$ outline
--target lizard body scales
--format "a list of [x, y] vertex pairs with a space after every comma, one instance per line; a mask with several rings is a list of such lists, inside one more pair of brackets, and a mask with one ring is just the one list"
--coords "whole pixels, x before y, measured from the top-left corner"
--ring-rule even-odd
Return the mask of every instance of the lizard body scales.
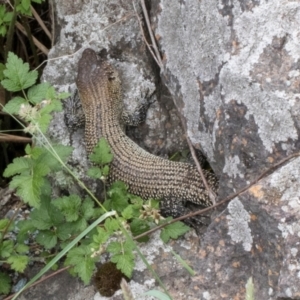
[[[175, 162], [150, 154], [139, 146], [126, 136], [124, 128], [121, 118], [123, 107], [121, 88], [121, 83], [117, 71], [106, 61], [100, 61], [94, 51], [90, 49], [86, 49], [83, 53], [78, 66], [77, 85], [85, 116], [85, 136], [87, 153], [91, 153], [100, 138], [104, 137], [109, 144], [114, 157], [110, 165], [109, 183], [117, 180], [121, 180], [127, 185], [130, 192], [145, 198], [167, 199], [169, 201], [180, 204], [183, 201], [188, 201], [205, 206], [211, 205], [210, 199], [199, 174], [195, 166], [191, 164], [180, 162]], [[217, 188], [217, 180], [214, 174], [204, 169], [204, 174], [215, 192]]]

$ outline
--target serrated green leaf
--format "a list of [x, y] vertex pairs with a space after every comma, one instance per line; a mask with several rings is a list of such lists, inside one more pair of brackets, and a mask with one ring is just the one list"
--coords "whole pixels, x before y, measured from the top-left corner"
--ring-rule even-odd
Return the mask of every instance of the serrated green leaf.
[[87, 220], [88, 220], [93, 217], [94, 211], [94, 201], [89, 198], [85, 198], [83, 202], [81, 208], [81, 213], [83, 218]]
[[27, 101], [23, 98], [18, 96], [13, 98], [4, 106], [3, 111], [7, 112], [9, 114], [19, 114], [20, 109], [22, 104], [27, 104]]
[[112, 254], [117, 254], [121, 252], [122, 251], [122, 247], [120, 242], [118, 242], [112, 241], [114, 242], [110, 242], [107, 247], [107, 252], [108, 252]]
[[105, 165], [102, 169], [102, 172], [104, 176], [108, 176], [109, 175], [109, 171], [110, 171], [109, 165]]
[[124, 274], [129, 278], [131, 278], [134, 266], [134, 260], [127, 254], [125, 255], [119, 254], [112, 256], [111, 259], [112, 262], [116, 263], [117, 268]]
[[121, 212], [129, 205], [128, 200], [129, 202], [129, 195], [131, 195], [127, 192], [127, 188], [126, 186], [123, 182], [119, 181], [115, 181], [111, 186], [108, 192], [109, 197], [110, 195], [112, 209], [116, 210], [117, 212]]
[[117, 220], [114, 218], [109, 218], [105, 220], [104, 226], [109, 233], [112, 233], [118, 230], [119, 230], [119, 224], [118, 220]]
[[4, 240], [0, 246], [0, 258], [5, 258], [10, 256], [13, 250], [13, 241], [9, 240]]
[[0, 294], [5, 294], [5, 295], [9, 293], [11, 288], [11, 281], [10, 277], [6, 274], [2, 272], [0, 272]]
[[32, 168], [32, 163], [30, 158], [26, 157], [18, 157], [13, 160], [13, 163], [9, 164], [5, 170], [3, 174], [4, 177], [11, 177], [11, 176], [25, 172], [29, 172]]
[[60, 93], [57, 95], [58, 99], [62, 99], [60, 100], [65, 99], [71, 96], [71, 94], [67, 92], [63, 92], [61, 93]]
[[2, 231], [7, 227], [10, 222], [10, 220], [8, 219], [0, 219], [0, 231]]
[[79, 210], [81, 203], [81, 198], [77, 195], [72, 195], [68, 196], [65, 196], [61, 198], [59, 198], [54, 201], [53, 200], [53, 205], [57, 207], [63, 214], [65, 217], [67, 222], [71, 222], [77, 220], [79, 216]]
[[[130, 224], [130, 228], [133, 235], [134, 236], [140, 235], [141, 234], [151, 229], [150, 228], [149, 224], [144, 220], [140, 219], [134, 219]], [[149, 236], [145, 236], [137, 240], [139, 242], [146, 242], [149, 240]]]
[[13, 92], [23, 90], [31, 86], [35, 83], [37, 79], [38, 73], [37, 71], [29, 71], [29, 64], [25, 63], [13, 53], [9, 52], [5, 70], [3, 72], [6, 78], [0, 82], [6, 90]]
[[93, 234], [93, 238], [94, 244], [96, 244], [95, 248], [97, 248], [102, 244], [106, 242], [110, 235], [108, 232], [101, 227], [97, 227], [97, 231], [98, 233], [94, 235]]
[[36, 160], [43, 154], [44, 154], [46, 150], [45, 149], [45, 148], [38, 147], [36, 146], [32, 146], [28, 144], [29, 145], [26, 145], [25, 149], [25, 153], [33, 159]]
[[18, 272], [24, 272], [25, 269], [29, 262], [29, 257], [24, 255], [12, 255], [7, 259], [7, 263], [9, 263], [10, 264], [12, 269]]
[[170, 238], [175, 239], [189, 231], [190, 229], [188, 226], [183, 223], [179, 221], [180, 222], [171, 223], [173, 224], [168, 225], [162, 229], [160, 236], [163, 241], [163, 242], [167, 243], [168, 242]]
[[94, 148], [93, 152], [89, 157], [91, 161], [101, 165], [103, 165], [107, 164], [111, 162], [113, 158], [113, 154], [111, 152], [108, 142], [102, 136], [99, 141], [95, 148]]
[[132, 205], [128, 205], [122, 212], [121, 215], [122, 213], [123, 218], [127, 220], [132, 218], [133, 216], [133, 207]]
[[27, 245], [18, 243], [15, 247], [15, 251], [20, 254], [25, 253], [29, 251], [29, 247]]
[[57, 243], [57, 237], [56, 233], [50, 230], [43, 230], [38, 233], [36, 237], [36, 241], [41, 245], [45, 247], [46, 249], [50, 249], [54, 247]]
[[31, 87], [28, 91], [27, 96], [29, 101], [33, 104], [37, 104], [46, 99], [47, 90], [49, 89], [50, 85], [49, 83], [40, 83], [42, 84], [35, 85]]
[[42, 116], [38, 119], [37, 124], [42, 133], [46, 133], [48, 129], [50, 123], [52, 119], [52, 116], [48, 114], [43, 114], [45, 115], [40, 115]]
[[24, 9], [27, 10], [30, 8], [31, 0], [22, 0], [21, 2]]
[[11, 12], [6, 12], [3, 19], [4, 22], [9, 23], [11, 22], [13, 15], [13, 13]]
[[72, 227], [74, 231], [74, 233], [82, 232], [82, 231], [86, 229], [87, 225], [87, 223], [85, 219], [81, 217], [82, 218], [79, 218], [75, 221], [71, 223], [69, 223]]
[[68, 266], [70, 265], [75, 267], [73, 269], [83, 281], [86, 285], [87, 284], [89, 283], [93, 273], [93, 271], [95, 268], [95, 264], [94, 260], [91, 256], [92, 252], [88, 246], [81, 246], [70, 250], [65, 261], [65, 265]]
[[97, 179], [101, 178], [102, 174], [101, 169], [97, 167], [92, 167], [88, 169], [87, 174], [88, 176], [92, 178]]
[[70, 238], [75, 231], [72, 225], [72, 223], [64, 223], [60, 225], [59, 226], [56, 231], [56, 234], [59, 239], [64, 241]]
[[42, 201], [41, 199], [41, 204], [39, 209], [35, 209], [30, 213], [30, 217], [32, 221], [32, 223], [37, 229], [42, 230], [49, 229], [52, 227], [59, 227], [64, 221], [64, 217], [60, 211], [52, 204], [51, 200], [47, 197], [43, 197]]
[[16, 194], [22, 198], [24, 202], [29, 204], [30, 206], [35, 207], [39, 207], [40, 203], [41, 188], [43, 187], [44, 181], [43, 177], [39, 177], [39, 173], [36, 173], [32, 175], [15, 175], [10, 183], [10, 187], [12, 188], [16, 188], [17, 189], [17, 193]]

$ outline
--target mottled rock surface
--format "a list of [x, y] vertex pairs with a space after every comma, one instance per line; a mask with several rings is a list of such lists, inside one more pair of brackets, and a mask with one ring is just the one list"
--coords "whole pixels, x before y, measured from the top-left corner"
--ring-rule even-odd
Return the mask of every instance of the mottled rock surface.
[[[203, 150], [220, 180], [219, 200], [245, 186], [281, 159], [299, 151], [300, 76], [299, 27], [300, 1], [210, 1], [172, 1], [160, 0], [152, 6], [152, 20], [165, 64], [163, 78], [186, 120], [189, 135], [194, 144]], [[252, 276], [254, 281], [255, 299], [300, 299], [300, 206], [299, 159], [295, 159], [268, 175], [249, 190], [232, 200], [225, 211], [219, 211], [219, 215], [211, 224], [204, 238], [197, 266], [198, 276], [192, 279], [190, 299], [194, 299], [194, 290], [198, 291], [199, 299], [244, 299], [246, 281]]]

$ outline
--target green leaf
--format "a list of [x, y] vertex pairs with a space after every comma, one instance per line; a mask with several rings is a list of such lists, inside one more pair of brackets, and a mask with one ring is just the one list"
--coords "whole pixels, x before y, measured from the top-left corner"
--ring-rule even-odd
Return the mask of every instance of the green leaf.
[[71, 94], [67, 92], [61, 92], [63, 93], [58, 93], [57, 97], [59, 98], [57, 99], [65, 99], [71, 96]]
[[132, 205], [128, 205], [122, 212], [121, 215], [122, 213], [123, 218], [127, 220], [132, 218], [133, 216], [133, 207]]
[[117, 212], [121, 212], [130, 204], [128, 203], [129, 197], [129, 193], [127, 192], [127, 188], [125, 184], [123, 182], [119, 181], [117, 181], [112, 184], [108, 192], [108, 194], [110, 197], [112, 201], [112, 209], [116, 210]]
[[72, 225], [72, 223], [64, 223], [60, 225], [59, 226], [56, 231], [56, 233], [59, 239], [64, 241], [70, 238], [75, 231]]
[[24, 255], [12, 255], [7, 259], [7, 263], [9, 263], [10, 264], [12, 269], [18, 272], [24, 272], [25, 269], [29, 262], [29, 257]]
[[93, 273], [93, 271], [95, 268], [95, 264], [94, 260], [91, 256], [92, 252], [88, 246], [81, 246], [70, 250], [65, 261], [65, 266], [70, 266], [68, 265], [74, 266], [74, 272], [78, 274], [78, 276], [82, 279], [85, 284], [89, 283]]
[[[140, 235], [141, 234], [151, 229], [150, 228], [149, 224], [144, 220], [140, 219], [134, 219], [130, 224], [130, 228], [133, 235], [134, 236]], [[149, 240], [149, 236], [145, 236], [137, 240], [139, 242], [146, 242]]]
[[104, 176], [108, 176], [109, 174], [110, 169], [108, 165], [106, 165], [102, 168], [102, 172]]
[[101, 165], [107, 164], [111, 162], [113, 158], [113, 154], [111, 152], [110, 147], [107, 141], [102, 137], [100, 139], [93, 152], [89, 157], [91, 161]]
[[87, 174], [89, 176], [92, 178], [97, 179], [101, 178], [102, 174], [101, 169], [97, 167], [92, 167], [88, 169]]
[[9, 219], [0, 219], [0, 231], [3, 231], [8, 225], [10, 221]]
[[116, 263], [117, 268], [124, 274], [129, 278], [131, 278], [134, 266], [134, 261], [131, 256], [126, 253], [125, 255], [120, 254], [114, 255], [111, 259], [112, 262]]
[[29, 101], [33, 104], [37, 104], [46, 99], [46, 95], [50, 85], [49, 83], [40, 83], [42, 84], [35, 85], [31, 87], [28, 91], [27, 96]]
[[13, 15], [13, 13], [11, 12], [6, 12], [4, 16], [3, 21], [6, 23], [10, 23], [12, 19]]
[[14, 245], [12, 240], [4, 240], [0, 246], [0, 258], [5, 258], [10, 256], [13, 250], [13, 247]]
[[83, 218], [87, 220], [88, 220], [93, 217], [94, 211], [94, 201], [89, 198], [85, 198], [82, 204], [81, 209], [81, 213]]
[[41, 199], [41, 204], [39, 209], [35, 209], [30, 213], [30, 217], [34, 226], [38, 229], [41, 230], [50, 229], [52, 226], [57, 227], [64, 222], [64, 217], [60, 211], [52, 204], [50, 199], [47, 197], [43, 197], [42, 201]]
[[27, 104], [27, 101], [23, 98], [18, 96], [13, 98], [4, 106], [3, 110], [9, 114], [19, 114], [20, 109], [22, 104]]
[[93, 246], [94, 248], [98, 248], [99, 246], [107, 241], [110, 235], [107, 231], [100, 227], [97, 227], [97, 230], [98, 234], [93, 235], [93, 242], [94, 240]]
[[29, 71], [29, 64], [25, 63], [13, 53], [9, 52], [5, 70], [3, 72], [6, 78], [0, 82], [6, 90], [13, 92], [23, 90], [31, 86], [35, 83], [37, 79], [38, 73], [37, 71]]
[[13, 160], [13, 163], [9, 164], [5, 170], [3, 174], [4, 177], [10, 177], [14, 175], [22, 173], [28, 171], [28, 172], [31, 170], [32, 166], [31, 160], [27, 157], [18, 157]]
[[66, 218], [66, 221], [69, 222], [75, 221], [78, 219], [79, 215], [79, 209], [81, 204], [81, 200], [79, 196], [77, 195], [71, 195], [69, 196], [65, 196], [61, 198], [59, 198], [53, 201], [53, 205], [57, 207], [63, 214]]
[[20, 254], [25, 253], [29, 251], [29, 246], [28, 246], [24, 244], [18, 244], [20, 243], [16, 244], [15, 251]]
[[113, 218], [108, 218], [107, 220], [106, 218], [104, 225], [106, 229], [109, 233], [113, 233], [118, 230], [119, 230], [119, 223], [117, 219]]
[[168, 242], [170, 238], [175, 239], [189, 231], [190, 228], [188, 226], [181, 222], [176, 222], [169, 225], [168, 225], [162, 229], [160, 236], [163, 241], [163, 242], [167, 243]]
[[43, 230], [38, 233], [36, 237], [36, 241], [41, 245], [45, 247], [46, 249], [50, 249], [54, 247], [57, 243], [57, 237], [56, 233], [50, 230]]
[[0, 294], [8, 294], [10, 292], [11, 286], [11, 281], [10, 277], [6, 274], [2, 272], [0, 272]]
[[112, 254], [117, 254], [121, 252], [122, 250], [122, 246], [120, 242], [117, 242], [113, 241], [112, 243], [111, 241], [107, 247], [107, 252], [111, 253]]
[[47, 131], [50, 123], [52, 119], [52, 115], [46, 114], [42, 115], [37, 121], [37, 124], [42, 133], [44, 133], [44, 135]]
[[12, 188], [16, 188], [17, 189], [17, 193], [16, 194], [22, 198], [24, 202], [29, 204], [30, 206], [35, 207], [39, 207], [40, 203], [41, 187], [42, 189], [44, 182], [44, 178], [40, 177], [39, 173], [37, 173], [33, 175], [18, 175], [14, 177], [10, 183], [10, 187]]

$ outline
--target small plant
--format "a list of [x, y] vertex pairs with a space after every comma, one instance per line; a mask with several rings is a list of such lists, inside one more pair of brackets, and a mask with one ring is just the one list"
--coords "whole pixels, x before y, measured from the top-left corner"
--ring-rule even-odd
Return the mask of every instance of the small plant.
[[[3, 73], [5, 78], [0, 82], [8, 91], [21, 93], [5, 104], [4, 110], [10, 114], [18, 115], [26, 124], [25, 131], [31, 133], [39, 146], [27, 145], [25, 149], [26, 156], [16, 158], [7, 167], [3, 175], [11, 178], [10, 187], [16, 189], [17, 194], [32, 210], [27, 219], [20, 221], [4, 219], [0, 220], [0, 263], [5, 263], [12, 271], [23, 272], [31, 260], [38, 259], [48, 263], [41, 272], [45, 272], [51, 267], [58, 267], [54, 264], [66, 254], [64, 262], [65, 266], [71, 266], [70, 270], [71, 274], [79, 276], [85, 284], [89, 283], [95, 269], [95, 262], [99, 260], [99, 256], [106, 252], [110, 254], [111, 260], [124, 275], [131, 278], [134, 266], [134, 251], [139, 252], [133, 237], [149, 230], [157, 224], [169, 221], [164, 219], [158, 214], [159, 202], [153, 199], [146, 201], [135, 195], [129, 193], [125, 184], [119, 181], [112, 184], [106, 192], [103, 204], [99, 202], [91, 192], [74, 174], [66, 162], [72, 151], [71, 147], [51, 144], [45, 135], [52, 117], [51, 113], [62, 110], [61, 100], [69, 95], [65, 93], [56, 93], [53, 87], [46, 83], [35, 84], [37, 79], [37, 71], [29, 71], [29, 65], [10, 52]], [[113, 158], [108, 143], [102, 137], [89, 158], [95, 164], [86, 172], [90, 177], [100, 179], [105, 182], [109, 172], [109, 165]], [[70, 173], [86, 193], [85, 197], [73, 194], [52, 200], [50, 180], [48, 176], [57, 172]], [[171, 238], [177, 238], [189, 230], [187, 226], [179, 222], [166, 226], [161, 232], [161, 238], [165, 243]], [[11, 286], [11, 282], [8, 273], [0, 271], [0, 294], [9, 294]], [[35, 254], [30, 253], [31, 246], [39, 247]], [[150, 237], [144, 236], [138, 242], [146, 242]], [[102, 220], [106, 221], [98, 226]], [[13, 234], [16, 238], [12, 239]]]

